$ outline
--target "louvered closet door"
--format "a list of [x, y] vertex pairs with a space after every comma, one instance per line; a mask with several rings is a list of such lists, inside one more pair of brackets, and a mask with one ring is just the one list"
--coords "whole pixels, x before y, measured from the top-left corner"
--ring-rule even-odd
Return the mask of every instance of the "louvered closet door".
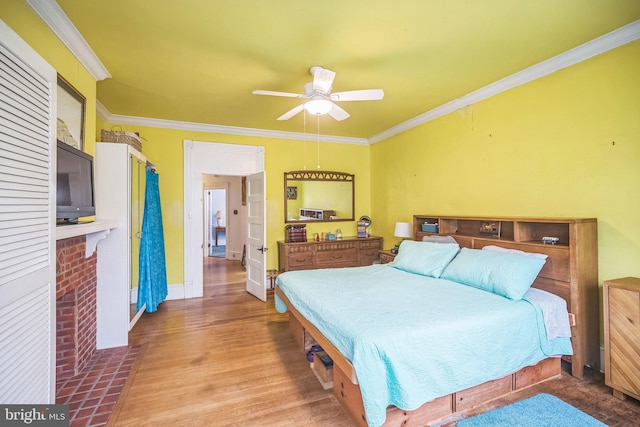
[[55, 269], [53, 261], [55, 256], [52, 186], [52, 157], [55, 158], [51, 117], [55, 116], [52, 90], [55, 86], [55, 70], [51, 82], [51, 69], [47, 64], [44, 75], [34, 70], [44, 67], [40, 60], [28, 65], [11, 52], [19, 52], [31, 62], [33, 51], [24, 54], [24, 46], [12, 44], [17, 36], [0, 21], [0, 92], [0, 403], [54, 403], [55, 355]]

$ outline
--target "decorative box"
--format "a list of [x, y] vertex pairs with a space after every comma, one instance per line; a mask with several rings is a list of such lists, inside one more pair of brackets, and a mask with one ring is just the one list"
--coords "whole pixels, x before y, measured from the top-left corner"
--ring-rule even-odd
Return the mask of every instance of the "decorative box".
[[422, 225], [422, 231], [425, 232], [438, 233], [439, 230], [438, 225], [437, 223], [434, 224], [424, 223]]
[[311, 368], [325, 390], [329, 389], [333, 387], [333, 362], [326, 352], [322, 351], [314, 353], [314, 359]]
[[290, 242], [307, 242], [306, 229], [306, 223], [301, 225], [287, 225], [285, 228], [285, 242], [289, 243]]

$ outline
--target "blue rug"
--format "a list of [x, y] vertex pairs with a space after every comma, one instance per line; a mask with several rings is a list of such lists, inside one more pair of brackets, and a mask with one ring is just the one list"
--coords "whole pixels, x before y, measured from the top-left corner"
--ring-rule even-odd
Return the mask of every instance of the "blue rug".
[[220, 246], [211, 246], [209, 256], [214, 257], [220, 257], [224, 258], [226, 255], [226, 248], [225, 244]]
[[461, 420], [456, 423], [456, 427], [585, 427], [606, 427], [606, 425], [554, 396], [543, 393], [485, 413]]

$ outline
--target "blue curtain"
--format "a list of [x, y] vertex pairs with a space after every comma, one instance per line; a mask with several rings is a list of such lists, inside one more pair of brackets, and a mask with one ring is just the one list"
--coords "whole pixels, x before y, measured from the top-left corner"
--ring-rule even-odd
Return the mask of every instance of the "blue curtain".
[[137, 305], [139, 311], [145, 303], [147, 312], [155, 312], [159, 304], [166, 298], [168, 291], [164, 241], [159, 189], [159, 176], [147, 168], [146, 173], [146, 184], [142, 230], [139, 258], [139, 283]]

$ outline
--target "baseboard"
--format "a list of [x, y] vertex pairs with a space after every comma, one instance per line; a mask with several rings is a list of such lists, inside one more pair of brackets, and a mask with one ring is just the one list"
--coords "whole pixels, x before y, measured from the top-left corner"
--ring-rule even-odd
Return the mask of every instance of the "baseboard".
[[[168, 286], [168, 294], [166, 300], [171, 300], [184, 299], [188, 297], [186, 297], [185, 286], [182, 284], [173, 284]], [[138, 291], [138, 287], [131, 289], [130, 294], [130, 303], [133, 304], [137, 303]]]
[[168, 294], [166, 300], [186, 299], [185, 298], [185, 289], [184, 285], [180, 284], [174, 284], [168, 286]]

